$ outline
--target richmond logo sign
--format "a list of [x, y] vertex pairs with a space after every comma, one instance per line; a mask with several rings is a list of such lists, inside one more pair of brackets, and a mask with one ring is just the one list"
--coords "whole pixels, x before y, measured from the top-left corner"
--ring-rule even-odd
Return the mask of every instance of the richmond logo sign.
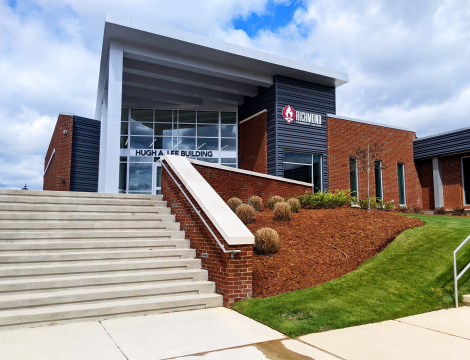
[[321, 121], [322, 123], [321, 115], [305, 112], [299, 111], [295, 111], [294, 108], [288, 105], [283, 108], [282, 113], [283, 118], [285, 119], [288, 124], [291, 124], [294, 120], [298, 123], [314, 126], [321, 127]]

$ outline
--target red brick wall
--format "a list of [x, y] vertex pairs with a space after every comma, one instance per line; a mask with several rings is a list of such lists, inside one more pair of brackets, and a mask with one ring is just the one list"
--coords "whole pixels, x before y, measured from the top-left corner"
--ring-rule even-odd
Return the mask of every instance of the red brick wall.
[[433, 210], [435, 206], [434, 203], [434, 193], [432, 161], [430, 158], [426, 160], [422, 160], [414, 162], [417, 170], [421, 188], [422, 190], [422, 204], [423, 210]]
[[[168, 174], [167, 170], [163, 166], [162, 171], [162, 193], [176, 219], [181, 225], [181, 230], [184, 230], [186, 238], [190, 240], [191, 248], [196, 249], [196, 257], [202, 261], [202, 267], [208, 271], [209, 280], [215, 282], [217, 293], [223, 295], [224, 301], [224, 305], [229, 307], [235, 302], [252, 296], [252, 265], [253, 245], [229, 246], [187, 190], [185, 192], [196, 206], [221, 242], [227, 250], [241, 250], [241, 253], [236, 253], [232, 259], [230, 254], [224, 253], [177, 186]], [[181, 184], [178, 178], [167, 164], [167, 168], [177, 181]], [[201, 256], [203, 254], [208, 254], [207, 258]]]
[[260, 114], [240, 124], [239, 129], [239, 168], [260, 173], [267, 174], [267, 111], [265, 111]]
[[312, 191], [310, 187], [302, 185], [294, 184], [280, 180], [275, 180], [257, 176], [244, 174], [226, 170], [218, 169], [208, 166], [193, 164], [193, 165], [225, 202], [232, 197], [238, 197], [243, 201], [247, 201], [249, 197], [255, 195], [261, 197], [265, 203], [270, 196], [276, 195], [286, 197], [289, 195], [301, 195], [307, 190]]
[[[461, 154], [443, 157], [440, 158], [441, 164], [444, 199], [444, 207], [449, 210], [457, 207], [461, 207], [464, 205], [463, 192], [462, 169], [461, 158], [470, 154]], [[470, 206], [465, 206], [465, 208], [470, 208]]]
[[[327, 124], [328, 162], [329, 189], [350, 189], [349, 160], [357, 147], [367, 148], [367, 144], [378, 142], [384, 150], [381, 155], [383, 170], [383, 190], [384, 200], [389, 201], [393, 200], [397, 206], [399, 201], [398, 186], [398, 175], [397, 162], [405, 163], [405, 180], [406, 200], [407, 206], [417, 204], [422, 206], [422, 200], [421, 189], [413, 159], [413, 151], [412, 142], [415, 137], [415, 132], [394, 129], [382, 126], [368, 124], [334, 118], [328, 118]], [[359, 170], [359, 197], [364, 198], [367, 193], [367, 174]], [[370, 194], [375, 196], [375, 179], [374, 168], [370, 173]]]
[[[70, 191], [70, 185], [71, 164], [72, 148], [73, 124], [73, 116], [69, 115], [59, 115], [50, 143], [45, 159], [44, 167], [44, 171], [53, 151], [55, 148], [55, 154], [44, 177], [43, 184], [43, 190], [64, 191]], [[67, 134], [62, 134], [65, 129]], [[65, 183], [61, 182], [65, 179]]]

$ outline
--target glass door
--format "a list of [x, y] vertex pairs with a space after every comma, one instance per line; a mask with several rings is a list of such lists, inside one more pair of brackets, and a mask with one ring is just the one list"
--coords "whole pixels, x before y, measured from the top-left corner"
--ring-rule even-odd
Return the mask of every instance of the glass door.
[[162, 168], [160, 163], [158, 162], [154, 162], [153, 165], [153, 170], [152, 193], [153, 195], [157, 195], [161, 194], [161, 184]]

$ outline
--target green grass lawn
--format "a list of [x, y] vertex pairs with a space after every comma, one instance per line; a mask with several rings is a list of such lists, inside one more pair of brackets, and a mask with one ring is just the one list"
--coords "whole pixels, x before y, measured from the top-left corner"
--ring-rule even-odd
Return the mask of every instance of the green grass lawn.
[[[405, 230], [381, 253], [363, 263], [354, 271], [338, 279], [310, 288], [263, 299], [247, 299], [233, 305], [233, 309], [292, 337], [310, 333], [388, 320], [454, 306], [453, 270], [452, 253], [455, 249], [470, 233], [470, 217], [447, 217], [427, 215], [408, 215], [418, 217], [427, 223], [423, 227]], [[461, 270], [470, 260], [470, 242], [459, 252], [458, 263]], [[470, 294], [470, 270], [459, 280], [459, 294]]]

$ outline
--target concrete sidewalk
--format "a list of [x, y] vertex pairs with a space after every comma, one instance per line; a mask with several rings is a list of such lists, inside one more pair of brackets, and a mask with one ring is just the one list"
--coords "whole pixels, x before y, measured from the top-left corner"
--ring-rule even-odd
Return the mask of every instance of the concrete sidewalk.
[[156, 359], [233, 360], [245, 359], [254, 360], [273, 359], [282, 360], [289, 359], [296, 360], [313, 359], [317, 360], [420, 359], [432, 360], [437, 359], [470, 359], [470, 306], [457, 309], [442, 310], [395, 320], [303, 336], [297, 339], [288, 339], [282, 334], [244, 316], [225, 308], [219, 308], [135, 317], [121, 318], [109, 320], [0, 331], [0, 358], [10, 360], [24, 359], [33, 360], [79, 360], [152, 360]]

